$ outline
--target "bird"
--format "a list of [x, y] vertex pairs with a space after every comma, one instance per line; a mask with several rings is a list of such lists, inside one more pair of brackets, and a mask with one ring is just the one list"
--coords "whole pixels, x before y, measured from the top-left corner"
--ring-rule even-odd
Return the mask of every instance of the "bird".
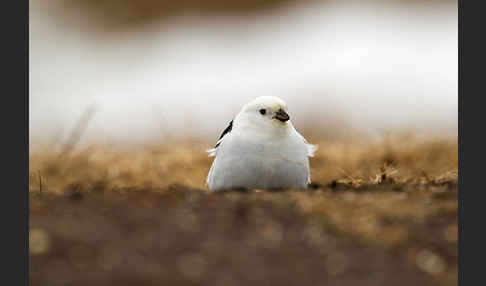
[[291, 122], [286, 102], [275, 96], [260, 96], [246, 104], [223, 131], [213, 148], [208, 150], [209, 157], [215, 157], [211, 166], [206, 180], [206, 184], [210, 191], [216, 191], [238, 189], [306, 189], [311, 182], [310, 176], [309, 157], [313, 157], [318, 145], [309, 144], [305, 138], [296, 130]]

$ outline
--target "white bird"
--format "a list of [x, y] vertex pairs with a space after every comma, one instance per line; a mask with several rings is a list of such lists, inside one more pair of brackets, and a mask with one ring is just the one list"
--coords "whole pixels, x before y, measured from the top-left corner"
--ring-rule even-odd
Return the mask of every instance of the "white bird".
[[304, 189], [311, 182], [308, 157], [312, 157], [318, 146], [309, 144], [302, 135], [297, 132], [290, 120], [286, 103], [281, 98], [270, 96], [263, 96], [255, 99], [244, 106], [221, 135], [214, 148], [207, 151], [210, 157], [215, 156], [214, 160], [207, 177], [206, 183], [211, 191], [234, 189], [270, 189], [293, 188]]

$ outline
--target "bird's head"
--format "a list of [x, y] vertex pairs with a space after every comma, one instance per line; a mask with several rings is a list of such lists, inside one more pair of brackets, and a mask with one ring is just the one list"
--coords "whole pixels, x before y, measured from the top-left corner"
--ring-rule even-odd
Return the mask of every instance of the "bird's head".
[[269, 133], [272, 130], [284, 130], [291, 126], [291, 123], [286, 103], [280, 98], [272, 96], [263, 96], [255, 99], [245, 105], [235, 119], [235, 124], [240, 125], [244, 125], [263, 130], [267, 130]]

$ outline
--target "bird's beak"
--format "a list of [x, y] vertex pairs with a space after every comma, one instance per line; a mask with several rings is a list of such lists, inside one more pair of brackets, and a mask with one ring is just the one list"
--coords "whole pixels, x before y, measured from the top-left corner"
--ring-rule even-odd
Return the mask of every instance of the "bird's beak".
[[275, 118], [283, 122], [285, 122], [289, 120], [289, 116], [283, 109], [279, 109], [275, 114], [274, 118]]

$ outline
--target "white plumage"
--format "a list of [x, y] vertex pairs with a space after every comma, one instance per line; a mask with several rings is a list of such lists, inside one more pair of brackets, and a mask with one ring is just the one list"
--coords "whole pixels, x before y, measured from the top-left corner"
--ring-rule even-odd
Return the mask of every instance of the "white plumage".
[[301, 188], [306, 188], [310, 180], [309, 162], [308, 157], [312, 157], [317, 147], [308, 143], [303, 136], [296, 131], [289, 119], [286, 103], [278, 97], [265, 96], [257, 98], [244, 106], [223, 133], [213, 149], [208, 150], [210, 156], [216, 156], [208, 174], [206, 183], [211, 191], [239, 188], [254, 189]]

